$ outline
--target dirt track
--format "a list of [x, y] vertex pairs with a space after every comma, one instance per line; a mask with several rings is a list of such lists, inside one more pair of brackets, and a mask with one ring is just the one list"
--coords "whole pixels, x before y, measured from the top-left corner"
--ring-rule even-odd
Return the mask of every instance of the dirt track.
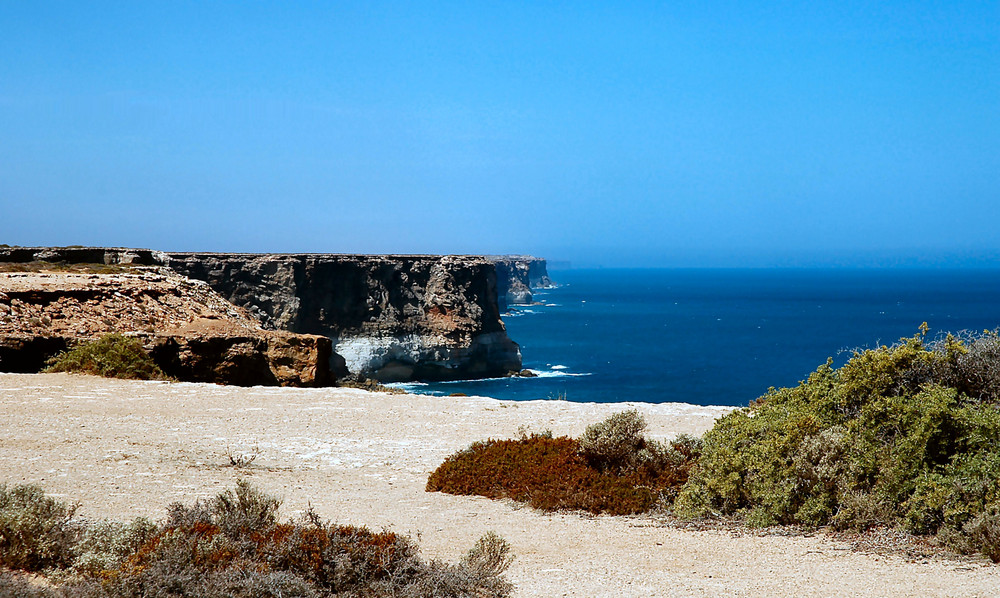
[[[674, 404], [581, 404], [558, 401], [508, 402], [482, 398], [446, 398], [380, 394], [348, 389], [235, 388], [201, 384], [115, 381], [81, 376], [0, 374], [0, 483], [35, 482], [71, 501], [80, 501], [82, 515], [123, 519], [141, 515], [160, 518], [169, 502], [207, 498], [228, 487], [241, 475], [283, 500], [282, 515], [292, 517], [311, 503], [320, 514], [333, 520], [408, 533], [417, 538], [425, 556], [456, 561], [486, 530], [495, 530], [512, 542], [517, 558], [509, 574], [522, 596], [1000, 596], [1000, 566], [933, 559], [925, 562], [858, 553], [821, 535], [810, 537], [738, 536], [722, 531], [693, 532], [664, 527], [647, 518], [591, 517], [574, 514], [545, 515], [510, 503], [424, 492], [425, 477], [449, 454], [479, 439], [517, 436], [520, 427], [578, 436], [587, 425], [630, 406], [645, 413], [653, 437], [668, 438], [682, 432], [702, 433], [724, 409]], [[232, 468], [229, 456], [258, 454], [250, 467]]]

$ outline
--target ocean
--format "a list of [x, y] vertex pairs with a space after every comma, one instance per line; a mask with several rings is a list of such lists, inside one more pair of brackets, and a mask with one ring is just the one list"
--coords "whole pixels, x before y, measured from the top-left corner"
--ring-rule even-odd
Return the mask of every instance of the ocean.
[[638, 269], [561, 270], [550, 273], [558, 288], [535, 291], [537, 305], [513, 307], [504, 317], [509, 336], [521, 345], [524, 367], [538, 373], [538, 377], [398, 385], [414, 393], [442, 395], [461, 393], [513, 400], [551, 399], [584, 402], [640, 401], [742, 406], [765, 393], [769, 387], [794, 386], [830, 357], [842, 365], [855, 349], [888, 344], [917, 333], [922, 321], [930, 326], [929, 337], [948, 332], [991, 329], [1000, 327], [1000, 270]]

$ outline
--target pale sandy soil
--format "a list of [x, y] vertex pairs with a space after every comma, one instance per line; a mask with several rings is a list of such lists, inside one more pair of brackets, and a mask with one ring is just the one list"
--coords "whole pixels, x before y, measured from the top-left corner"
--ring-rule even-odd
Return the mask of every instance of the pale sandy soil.
[[[0, 483], [40, 482], [50, 492], [81, 503], [83, 516], [125, 519], [141, 515], [160, 518], [170, 502], [207, 498], [231, 486], [239, 475], [249, 476], [257, 486], [284, 499], [282, 514], [291, 518], [311, 503], [322, 516], [337, 521], [408, 533], [418, 539], [424, 556], [455, 561], [485, 532], [493, 529], [509, 540], [518, 556], [508, 575], [517, 587], [516, 596], [1000, 596], [1000, 568], [986, 563], [934, 559], [924, 562], [859, 553], [820, 534], [809, 537], [741, 536], [722, 531], [687, 531], [662, 526], [650, 518], [594, 517], [572, 514], [547, 515], [507, 502], [424, 492], [427, 475], [448, 455], [478, 439], [518, 436], [519, 427], [578, 436], [587, 425], [630, 406], [644, 412], [654, 438], [702, 432], [726, 409], [674, 404], [581, 404], [558, 401], [508, 402], [482, 398], [445, 398], [381, 394], [349, 389], [235, 388], [201, 384], [117, 381], [78, 376], [0, 374]], [[249, 468], [233, 469], [228, 456], [260, 452]]]

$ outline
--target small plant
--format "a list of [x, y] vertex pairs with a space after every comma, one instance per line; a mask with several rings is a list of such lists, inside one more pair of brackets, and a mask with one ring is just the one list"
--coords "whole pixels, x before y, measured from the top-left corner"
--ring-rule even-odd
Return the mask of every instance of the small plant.
[[523, 425], [519, 425], [518, 430], [518, 437], [523, 441], [535, 436], [551, 439], [553, 436], [551, 429], [546, 429], [540, 432], [535, 432], [531, 431], [530, 427]]
[[260, 448], [256, 445], [254, 445], [249, 452], [236, 452], [231, 447], [227, 447], [226, 454], [230, 466], [240, 469], [247, 468], [256, 460], [260, 453]]
[[647, 426], [645, 419], [635, 410], [629, 410], [612, 415], [602, 422], [588, 426], [580, 439], [581, 451], [591, 464], [601, 470], [622, 471], [634, 467], [641, 451], [647, 444], [642, 434]]
[[494, 532], [490, 531], [480, 538], [474, 546], [463, 559], [462, 563], [482, 576], [498, 576], [505, 572], [513, 562], [513, 555], [509, 543], [500, 536]]
[[107, 334], [95, 341], [82, 344], [51, 359], [45, 372], [59, 372], [82, 373], [106, 377], [148, 380], [164, 380], [169, 379], [144, 350], [139, 340], [119, 334]]
[[74, 559], [74, 546], [78, 538], [79, 530], [72, 520], [78, 506], [67, 504], [46, 496], [42, 489], [35, 485], [17, 485], [9, 487], [4, 483], [0, 488], [0, 565], [9, 568], [30, 571], [39, 571], [45, 568], [67, 566]]

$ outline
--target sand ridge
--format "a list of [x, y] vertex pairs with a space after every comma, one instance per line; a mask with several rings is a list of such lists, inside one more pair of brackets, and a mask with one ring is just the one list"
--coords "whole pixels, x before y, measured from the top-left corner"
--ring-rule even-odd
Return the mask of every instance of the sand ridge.
[[[680, 433], [702, 434], [727, 408], [673, 404], [585, 404], [556, 401], [511, 402], [478, 397], [436, 397], [374, 393], [354, 389], [242, 388], [206, 384], [121, 381], [62, 374], [0, 374], [0, 483], [40, 482], [48, 492], [82, 503], [80, 514], [90, 517], [162, 517], [168, 503], [212, 497], [242, 476], [283, 500], [282, 515], [291, 518], [311, 504], [326, 519], [412, 534], [426, 557], [456, 560], [487, 530], [495, 530], [511, 542], [517, 557], [509, 573], [519, 596], [1000, 596], [1000, 568], [983, 562], [968, 563], [937, 559], [912, 563], [901, 557], [858, 553], [823, 535], [785, 537], [742, 535], [721, 531], [689, 531], [666, 527], [647, 517], [595, 517], [574, 513], [543, 514], [510, 502], [424, 492], [427, 475], [448, 455], [481, 439], [516, 437], [521, 430], [577, 435], [588, 425], [626, 408], [638, 408], [649, 421], [649, 435], [665, 439]], [[233, 468], [229, 457], [257, 455], [249, 468]]]

